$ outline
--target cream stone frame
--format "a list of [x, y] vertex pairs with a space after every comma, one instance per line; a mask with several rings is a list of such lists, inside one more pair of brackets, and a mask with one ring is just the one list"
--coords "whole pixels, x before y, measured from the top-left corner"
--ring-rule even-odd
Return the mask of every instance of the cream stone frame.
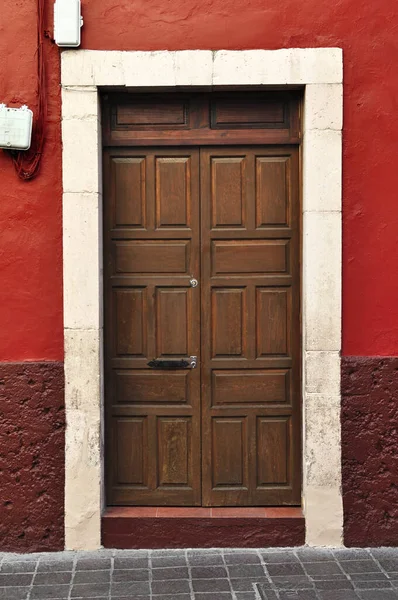
[[101, 130], [98, 90], [101, 86], [155, 87], [192, 86], [274, 86], [303, 85], [304, 91], [302, 188], [303, 198], [302, 333], [303, 379], [303, 502], [306, 524], [306, 544], [336, 546], [342, 545], [343, 521], [341, 482], [340, 387], [341, 315], [342, 95], [342, 50], [337, 48], [302, 49], [231, 51], [160, 51], [156, 52], [71, 50], [62, 52], [61, 71], [62, 95], [64, 307], [66, 432], [65, 537], [66, 548], [90, 550], [101, 547], [101, 514], [104, 507], [103, 476], [103, 393], [102, 358], [103, 349], [102, 282], [102, 223]]

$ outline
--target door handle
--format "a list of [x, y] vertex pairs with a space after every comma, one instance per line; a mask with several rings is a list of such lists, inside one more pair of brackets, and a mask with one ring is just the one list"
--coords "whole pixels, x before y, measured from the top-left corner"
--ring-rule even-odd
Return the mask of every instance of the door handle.
[[154, 359], [148, 362], [147, 366], [154, 369], [184, 369], [189, 368], [194, 369], [197, 365], [197, 356], [191, 356], [189, 360], [181, 359], [174, 360], [170, 359]]

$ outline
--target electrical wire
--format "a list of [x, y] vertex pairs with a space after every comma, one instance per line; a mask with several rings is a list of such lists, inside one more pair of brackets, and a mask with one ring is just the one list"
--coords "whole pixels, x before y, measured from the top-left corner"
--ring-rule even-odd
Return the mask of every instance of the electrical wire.
[[44, 24], [45, 4], [45, 0], [37, 0], [38, 46], [37, 51], [38, 87], [38, 95], [37, 114], [33, 131], [31, 148], [27, 151], [18, 151], [12, 154], [12, 159], [16, 170], [19, 177], [24, 180], [28, 180], [32, 179], [38, 174], [44, 146], [45, 134], [45, 124], [47, 113], [47, 102], [45, 88], [45, 75], [44, 46], [45, 33]]

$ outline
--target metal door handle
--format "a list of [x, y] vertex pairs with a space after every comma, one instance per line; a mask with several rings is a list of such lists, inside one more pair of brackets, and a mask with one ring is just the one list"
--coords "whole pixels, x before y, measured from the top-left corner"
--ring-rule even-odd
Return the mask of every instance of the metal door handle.
[[165, 359], [167, 360], [158, 359], [154, 359], [147, 363], [148, 366], [154, 369], [177, 369], [188, 368], [191, 364], [187, 361], [182, 359], [178, 360], [173, 360]]
[[189, 361], [184, 359], [179, 359], [175, 360], [171, 359], [154, 359], [148, 362], [147, 366], [154, 369], [184, 369], [189, 368], [194, 369], [197, 365], [197, 356], [190, 356]]

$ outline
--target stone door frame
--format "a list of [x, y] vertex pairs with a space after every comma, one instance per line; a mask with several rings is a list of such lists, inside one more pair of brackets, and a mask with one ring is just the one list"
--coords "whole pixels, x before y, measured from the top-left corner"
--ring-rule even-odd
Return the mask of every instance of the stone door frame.
[[343, 538], [343, 517], [341, 483], [341, 441], [340, 418], [341, 291], [342, 125], [342, 50], [337, 48], [282, 49], [284, 50], [212, 51], [198, 50], [149, 52], [133, 51], [67, 50], [61, 54], [63, 172], [63, 244], [66, 431], [65, 532], [65, 548], [90, 550], [101, 547], [101, 515], [104, 508], [103, 439], [103, 379], [102, 248], [102, 175], [101, 116], [99, 104], [99, 88], [121, 87], [155, 89], [200, 86], [208, 89], [225, 86], [241, 86], [248, 90], [253, 86], [300, 86], [304, 88], [302, 168], [303, 243], [302, 272], [303, 471], [302, 496], [306, 525], [306, 543], [310, 545], [340, 546]]

